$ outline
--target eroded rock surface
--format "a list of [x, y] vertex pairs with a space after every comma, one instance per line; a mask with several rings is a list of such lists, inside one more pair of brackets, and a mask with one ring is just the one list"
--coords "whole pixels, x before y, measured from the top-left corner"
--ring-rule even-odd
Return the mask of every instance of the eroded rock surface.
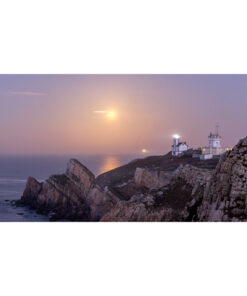
[[159, 177], [155, 172], [148, 170], [144, 171], [138, 169], [135, 175], [139, 176], [135, 179], [140, 190], [142, 186], [149, 189], [148, 192], [144, 190], [132, 196], [129, 200], [120, 202], [102, 217], [101, 221], [121, 221], [125, 222], [138, 221], [184, 221], [184, 210], [186, 206], [195, 197], [193, 196], [199, 192], [203, 192], [205, 186], [208, 180], [211, 176], [211, 171], [194, 167], [189, 165], [184, 166], [182, 164], [175, 172], [164, 181], [163, 186], [159, 187], [158, 182], [160, 181]]
[[89, 191], [94, 185], [95, 178], [91, 172], [86, 167], [82, 165], [76, 160], [72, 159], [68, 164], [66, 174], [52, 176], [47, 180], [41, 183], [32, 178], [28, 179], [25, 190], [21, 199], [21, 204], [28, 205], [35, 209], [41, 213], [47, 214], [50, 212], [54, 212], [54, 219], [84, 220], [89, 220], [90, 210], [86, 203], [86, 197]]
[[94, 186], [95, 182], [95, 177], [91, 171], [77, 160], [75, 159], [71, 159], [68, 164], [67, 166], [66, 175], [76, 186], [80, 188], [84, 195], [85, 196], [89, 193], [90, 189]]
[[35, 207], [36, 203], [36, 200], [42, 188], [42, 184], [40, 183], [35, 179], [31, 177], [29, 177], [26, 184], [26, 188], [25, 189], [22, 197], [21, 200], [24, 204], [27, 204], [33, 207]]
[[100, 186], [96, 185], [90, 191], [86, 199], [88, 205], [90, 209], [90, 217], [92, 221], [98, 221], [108, 212], [117, 205], [117, 203], [122, 199], [120, 199], [118, 194], [111, 189], [106, 186], [103, 190]]
[[162, 187], [168, 184], [169, 184], [171, 176], [172, 176], [171, 172], [166, 172], [158, 170], [150, 170], [143, 168], [137, 168], [135, 172], [134, 178], [135, 184], [139, 187], [145, 187], [154, 189]]
[[[145, 167], [137, 167], [137, 161], [131, 163], [131, 172], [127, 174], [128, 166], [124, 166], [125, 173], [122, 182], [119, 174], [121, 169], [114, 173], [113, 182], [109, 177], [112, 173], [96, 179], [90, 171], [76, 160], [70, 160], [65, 174], [52, 176], [47, 180], [41, 183], [33, 178], [28, 178], [26, 188], [21, 199], [22, 204], [28, 205], [40, 212], [44, 213], [55, 212], [55, 219], [61, 219], [81, 221], [247, 221], [247, 137], [236, 145], [233, 150], [223, 155], [215, 170], [210, 167], [196, 163], [197, 166], [186, 164], [184, 159], [177, 161], [174, 171], [170, 169], [173, 162], [172, 157], [169, 169], [155, 166]], [[170, 163], [166, 158], [166, 164]], [[176, 165], [181, 162], [180, 166]]]
[[239, 141], [237, 145], [223, 157], [218, 165], [210, 183], [208, 185], [206, 190], [205, 190], [202, 202], [198, 210], [199, 221], [247, 221], [247, 138], [246, 138]]

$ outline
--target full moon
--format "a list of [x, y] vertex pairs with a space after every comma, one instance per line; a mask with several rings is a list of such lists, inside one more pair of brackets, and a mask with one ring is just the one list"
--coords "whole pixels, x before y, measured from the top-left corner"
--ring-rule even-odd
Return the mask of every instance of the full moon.
[[95, 112], [93, 113], [100, 114], [107, 116], [105, 117], [111, 120], [115, 119], [117, 115], [116, 111], [112, 110], [107, 110], [109, 111], [103, 110], [97, 110], [92, 112]]
[[107, 111], [106, 114], [107, 118], [113, 120], [111, 119], [115, 119], [116, 115], [116, 112], [112, 110], [111, 111]]

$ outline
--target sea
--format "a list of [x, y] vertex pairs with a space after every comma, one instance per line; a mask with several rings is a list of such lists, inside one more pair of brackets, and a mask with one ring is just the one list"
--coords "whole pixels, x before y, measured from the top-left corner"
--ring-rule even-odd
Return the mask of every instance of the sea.
[[129, 162], [134, 159], [140, 157], [140, 155], [61, 155], [0, 155], [0, 222], [44, 222], [48, 221], [47, 216], [37, 214], [35, 211], [31, 210], [27, 207], [16, 207], [14, 200], [15, 201], [20, 199], [25, 188], [27, 178], [31, 176], [35, 178], [39, 181], [43, 181], [53, 174], [60, 174], [65, 172], [67, 164], [70, 158], [76, 158], [97, 176], [98, 175], [113, 169]]

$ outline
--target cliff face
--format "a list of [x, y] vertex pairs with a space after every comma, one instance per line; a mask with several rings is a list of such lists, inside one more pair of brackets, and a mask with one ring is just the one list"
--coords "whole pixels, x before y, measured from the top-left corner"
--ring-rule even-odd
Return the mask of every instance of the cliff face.
[[[180, 221], [184, 221], [184, 210], [187, 204], [193, 200], [194, 196], [203, 192], [206, 185], [211, 176], [211, 171], [194, 167], [190, 165], [181, 166], [166, 178], [164, 180], [156, 172], [148, 170], [136, 170], [135, 179], [140, 191], [133, 195], [129, 200], [120, 202], [102, 217], [100, 221], [122, 221], [126, 222], [131, 221]], [[156, 185], [163, 181], [163, 183], [160, 187]]]
[[76, 160], [70, 160], [65, 174], [52, 176], [47, 180], [41, 183], [32, 178], [28, 178], [26, 188], [21, 199], [22, 204], [28, 205], [42, 213], [54, 213], [53, 219], [63, 219], [83, 221], [183, 221], [183, 209], [189, 201], [193, 198], [193, 189], [200, 180], [200, 177], [204, 180], [207, 170], [200, 169], [189, 165], [180, 167], [172, 173], [166, 173], [153, 170], [136, 168], [135, 177], [127, 182], [114, 186], [105, 186], [104, 188], [98, 184], [91, 172]]
[[151, 189], [160, 188], [168, 184], [169, 184], [171, 177], [172, 174], [171, 173], [158, 170], [148, 170], [144, 168], [137, 168], [134, 175], [134, 180], [135, 184], [139, 187], [146, 187]]
[[34, 208], [35, 208], [36, 204], [36, 200], [42, 188], [42, 184], [38, 182], [38, 181], [31, 177], [29, 177], [26, 184], [26, 188], [25, 189], [22, 198], [21, 196], [21, 200], [23, 204], [27, 204]]
[[165, 155], [159, 156], [150, 156], [146, 158], [134, 160], [127, 164], [115, 169], [100, 175], [96, 179], [97, 183], [103, 187], [106, 186], [116, 186], [125, 182], [128, 182], [129, 180], [134, 178], [137, 168], [144, 169], [153, 173], [159, 171], [162, 173], [171, 173], [175, 171], [179, 166], [189, 164], [199, 168], [211, 170], [215, 169], [218, 163], [218, 159], [216, 158], [211, 159], [202, 161], [198, 158], [192, 158], [193, 151], [185, 153], [187, 154], [177, 157], [173, 156], [169, 153]]
[[27, 182], [26, 188], [21, 199], [21, 203], [30, 206], [38, 211], [46, 214], [50, 212], [54, 213], [53, 219], [63, 219], [81, 221], [247, 221], [247, 137], [238, 143], [233, 149], [222, 157], [215, 170], [206, 169], [204, 165], [195, 166], [183, 163], [174, 170], [164, 170], [156, 166], [147, 168], [136, 168], [132, 175], [133, 168], [131, 163], [131, 173], [128, 179], [124, 177], [121, 183], [119, 168], [113, 182], [104, 173], [104, 178], [95, 179], [94, 175], [84, 166], [76, 160], [70, 160], [65, 174], [53, 176], [41, 183], [30, 177]]
[[208, 185], [203, 197], [202, 202], [198, 209], [198, 213], [199, 221], [247, 221], [247, 138], [246, 138], [239, 141], [237, 145], [223, 157], [217, 167], [215, 172], [212, 177], [211, 181]]
[[55, 213], [54, 218], [58, 219], [81, 220], [89, 220], [90, 211], [85, 201], [87, 194], [94, 185], [95, 179], [92, 173], [84, 166], [76, 160], [72, 159], [68, 164], [66, 174], [52, 176], [47, 180], [41, 183], [30, 177], [27, 182], [25, 190], [21, 199], [21, 204], [28, 205], [40, 212], [46, 214], [50, 212]]
[[120, 199], [117, 193], [110, 189], [111, 188], [105, 187], [103, 190], [99, 185], [95, 185], [90, 191], [86, 199], [87, 205], [89, 206], [90, 210], [90, 215], [91, 221], [98, 221], [109, 211], [116, 206]]
[[88, 196], [87, 195], [95, 183], [95, 178], [92, 172], [89, 170], [78, 161], [75, 159], [71, 159], [68, 164], [67, 166], [66, 175], [75, 186], [79, 187], [84, 196]]

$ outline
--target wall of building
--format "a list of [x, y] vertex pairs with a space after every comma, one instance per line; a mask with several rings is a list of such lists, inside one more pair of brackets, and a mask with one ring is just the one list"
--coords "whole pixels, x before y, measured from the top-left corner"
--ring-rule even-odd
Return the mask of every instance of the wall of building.
[[200, 160], [205, 160], [214, 158], [213, 157], [213, 155], [211, 154], [201, 154], [200, 156]]

